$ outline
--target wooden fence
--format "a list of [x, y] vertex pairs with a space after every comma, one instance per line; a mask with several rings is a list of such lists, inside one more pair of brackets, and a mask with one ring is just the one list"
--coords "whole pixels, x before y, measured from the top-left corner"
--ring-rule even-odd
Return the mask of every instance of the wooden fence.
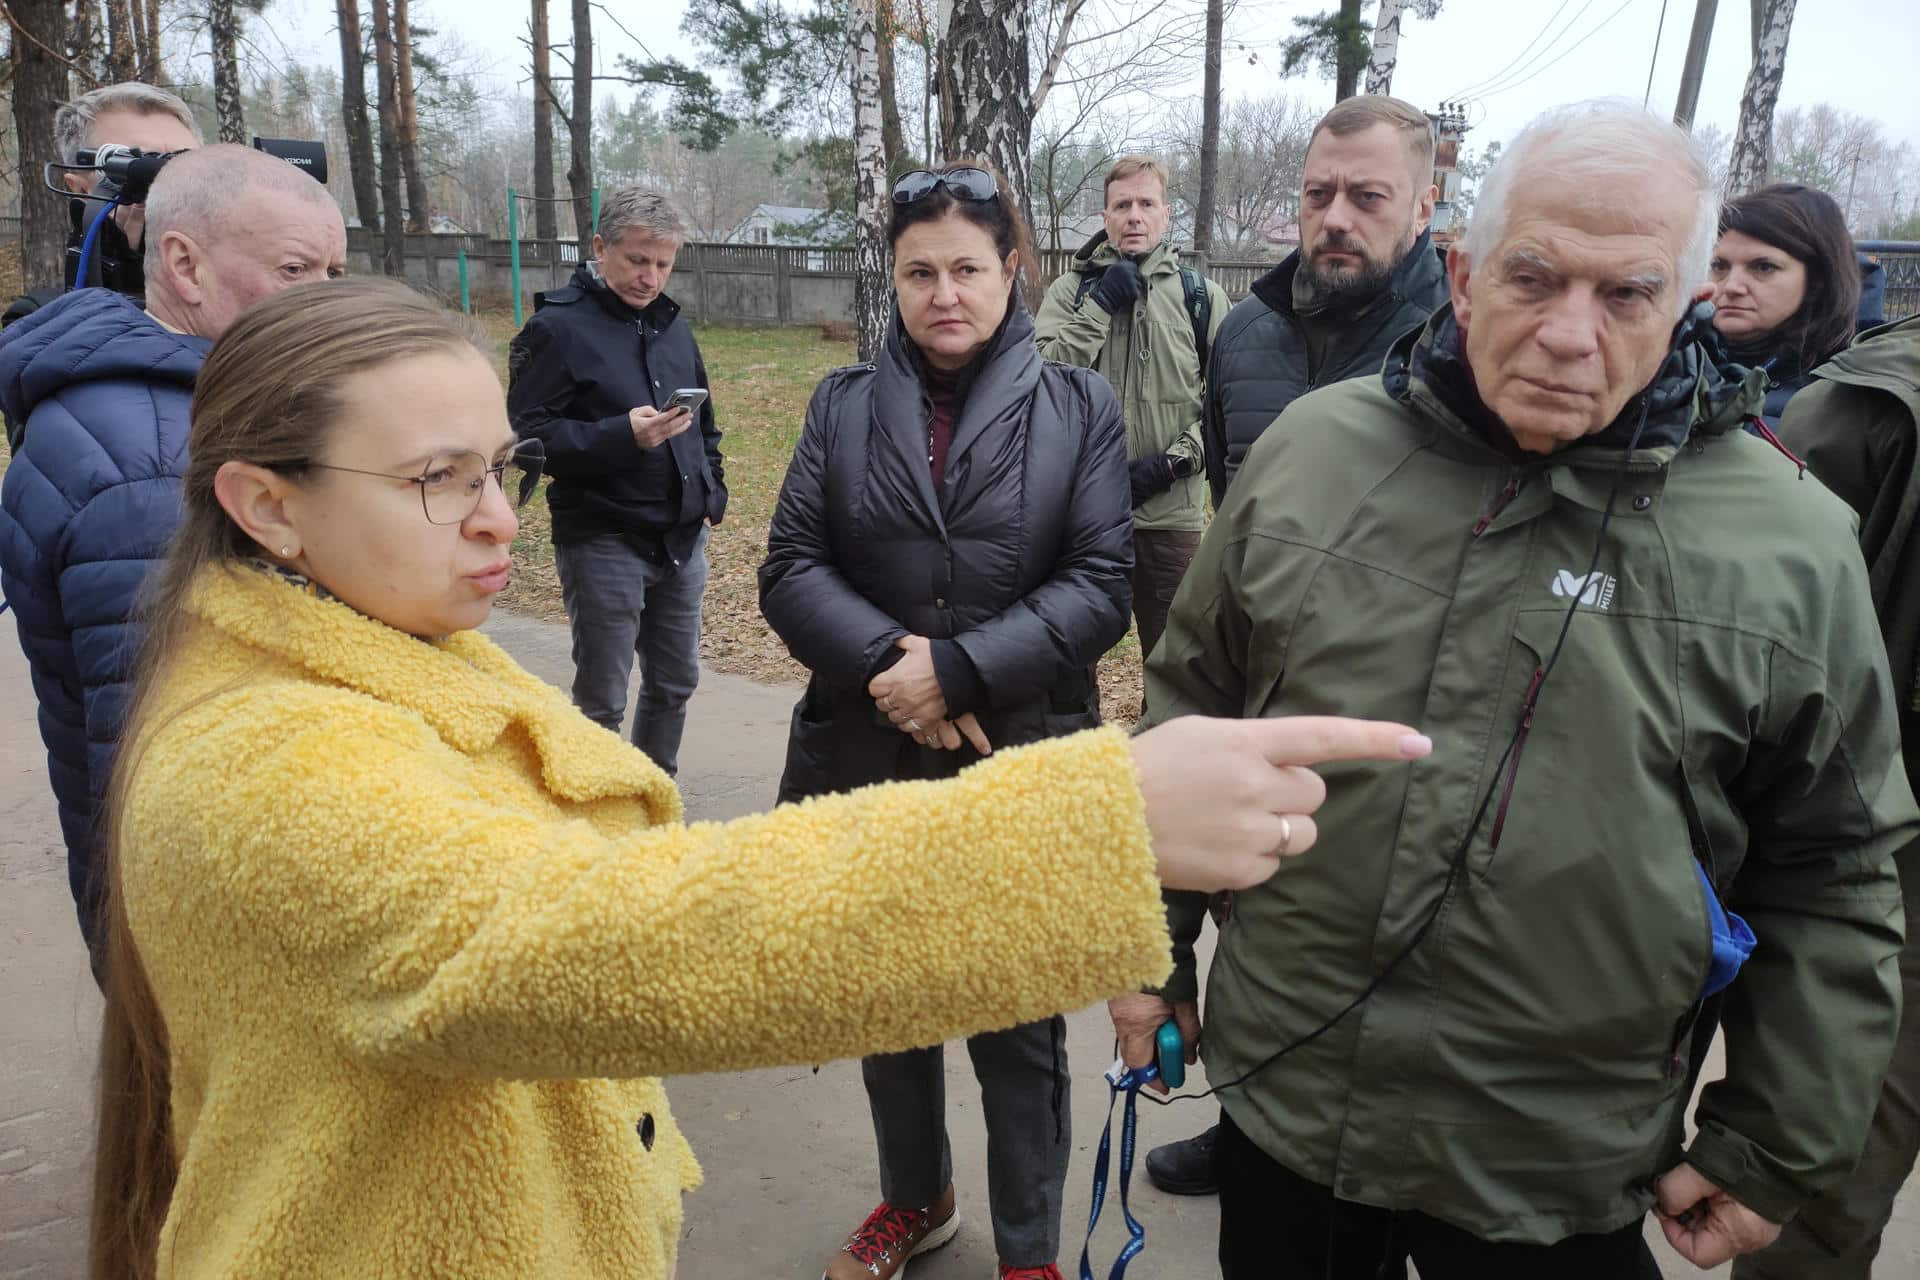
[[[746, 325], [802, 325], [852, 321], [854, 284], [854, 250], [840, 247], [789, 247], [690, 242], [680, 251], [672, 293], [693, 319], [708, 323]], [[460, 254], [465, 251], [470, 288], [483, 299], [508, 297], [512, 278], [510, 241], [485, 235], [409, 234], [404, 238], [407, 278], [452, 299], [460, 295]], [[1920, 313], [1920, 241], [1866, 241], [1857, 246], [1881, 263], [1887, 274], [1886, 314], [1891, 320]], [[537, 293], [566, 284], [580, 262], [579, 246], [573, 241], [522, 240], [520, 247], [522, 294], [529, 307]], [[1270, 260], [1212, 260], [1204, 269], [1237, 302], [1274, 263]], [[379, 239], [362, 228], [349, 229], [349, 264], [359, 274], [377, 270]], [[1040, 250], [1042, 276], [1048, 280], [1070, 268], [1072, 250]], [[20, 218], [0, 215], [0, 238], [17, 240], [22, 232]]]

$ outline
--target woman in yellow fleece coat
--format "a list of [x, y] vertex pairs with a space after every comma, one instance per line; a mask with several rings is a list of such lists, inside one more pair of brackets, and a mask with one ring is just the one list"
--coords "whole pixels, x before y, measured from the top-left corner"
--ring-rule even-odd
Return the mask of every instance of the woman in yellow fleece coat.
[[516, 516], [500, 484], [518, 454], [499, 386], [453, 315], [389, 282], [296, 287], [256, 306], [217, 343], [198, 381], [181, 529], [150, 606], [147, 640], [109, 810], [109, 969], [91, 1261], [95, 1277], [667, 1277], [673, 1269], [682, 1195], [700, 1176], [655, 1075], [821, 1060], [931, 1042], [1072, 1007], [1166, 974], [1169, 954], [1156, 882], [1201, 889], [1252, 884], [1311, 841], [1319, 779], [1293, 763], [1342, 752], [1406, 759], [1425, 747], [1395, 725], [1186, 722], [1128, 741], [1108, 731], [1006, 753], [947, 783], [885, 786], [725, 824], [686, 824], [672, 782], [474, 631], [505, 582]]

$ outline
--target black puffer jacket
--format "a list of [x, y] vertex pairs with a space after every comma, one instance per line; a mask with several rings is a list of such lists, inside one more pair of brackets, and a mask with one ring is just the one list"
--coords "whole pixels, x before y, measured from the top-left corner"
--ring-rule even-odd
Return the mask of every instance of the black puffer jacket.
[[707, 518], [720, 523], [728, 498], [712, 400], [703, 403], [692, 428], [653, 448], [642, 448], [634, 438], [628, 415], [637, 406], [664, 407], [676, 389], [708, 386], [706, 371], [695, 338], [672, 299], [662, 294], [640, 313], [616, 297], [588, 266], [581, 265], [567, 288], [551, 291], [511, 345], [508, 405], [514, 430], [544, 442], [554, 541], [567, 544], [606, 534], [624, 535], [649, 557], [679, 561], [687, 555]]
[[1387, 290], [1358, 320], [1335, 330], [1327, 344], [1323, 366], [1309, 373], [1309, 350], [1305, 330], [1293, 307], [1292, 288], [1301, 257], [1298, 250], [1260, 279], [1220, 326], [1211, 349], [1203, 430], [1205, 459], [1214, 509], [1222, 508], [1226, 490], [1253, 443], [1293, 400], [1315, 388], [1359, 376], [1376, 376], [1394, 339], [1423, 324], [1448, 297], [1444, 255], [1423, 232], [1390, 279]]
[[1109, 384], [1097, 373], [1041, 360], [1030, 318], [1018, 299], [982, 360], [956, 417], [942, 485], [935, 491], [929, 459], [930, 416], [911, 345], [897, 315], [879, 363], [835, 370], [816, 389], [778, 503], [759, 580], [763, 614], [813, 678], [794, 716], [781, 800], [833, 792], [901, 776], [935, 776], [976, 759], [969, 745], [949, 754], [919, 747], [881, 716], [865, 688], [907, 634], [955, 641], [978, 676], [983, 700], [975, 712], [996, 750], [1098, 724], [1093, 665], [1125, 632], [1131, 606], [1132, 526], [1122, 413]]

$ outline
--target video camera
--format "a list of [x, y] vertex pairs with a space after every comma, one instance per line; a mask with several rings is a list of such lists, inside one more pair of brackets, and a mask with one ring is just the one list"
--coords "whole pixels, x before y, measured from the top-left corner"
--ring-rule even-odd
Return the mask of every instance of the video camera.
[[[70, 200], [70, 230], [66, 251], [65, 287], [102, 286], [133, 297], [144, 296], [143, 246], [130, 244], [111, 215], [116, 206], [143, 204], [155, 178], [176, 153], [145, 152], [115, 143], [79, 150], [74, 163], [47, 162], [42, 179], [48, 189]], [[325, 149], [321, 142], [255, 136], [251, 146], [303, 170], [324, 185], [328, 174]], [[82, 196], [67, 189], [57, 178], [63, 172], [97, 172], [99, 176], [91, 191]]]

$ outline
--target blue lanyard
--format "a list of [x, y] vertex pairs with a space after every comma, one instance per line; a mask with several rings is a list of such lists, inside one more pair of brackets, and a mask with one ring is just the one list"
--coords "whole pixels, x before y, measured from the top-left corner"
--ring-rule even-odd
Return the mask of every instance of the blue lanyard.
[[1119, 1254], [1108, 1276], [1108, 1280], [1122, 1280], [1129, 1264], [1145, 1247], [1145, 1228], [1130, 1212], [1129, 1192], [1136, 1142], [1137, 1101], [1140, 1087], [1160, 1077], [1159, 1067], [1154, 1063], [1131, 1071], [1118, 1058], [1105, 1076], [1110, 1088], [1109, 1110], [1098, 1151], [1092, 1186], [1092, 1200], [1087, 1236], [1080, 1259], [1079, 1280], [1094, 1280], [1089, 1256], [1093, 1234], [1100, 1217], [1108, 1185], [1114, 1102], [1125, 1094], [1122, 1123], [1120, 1181], [1120, 1205], [1130, 1238]]

